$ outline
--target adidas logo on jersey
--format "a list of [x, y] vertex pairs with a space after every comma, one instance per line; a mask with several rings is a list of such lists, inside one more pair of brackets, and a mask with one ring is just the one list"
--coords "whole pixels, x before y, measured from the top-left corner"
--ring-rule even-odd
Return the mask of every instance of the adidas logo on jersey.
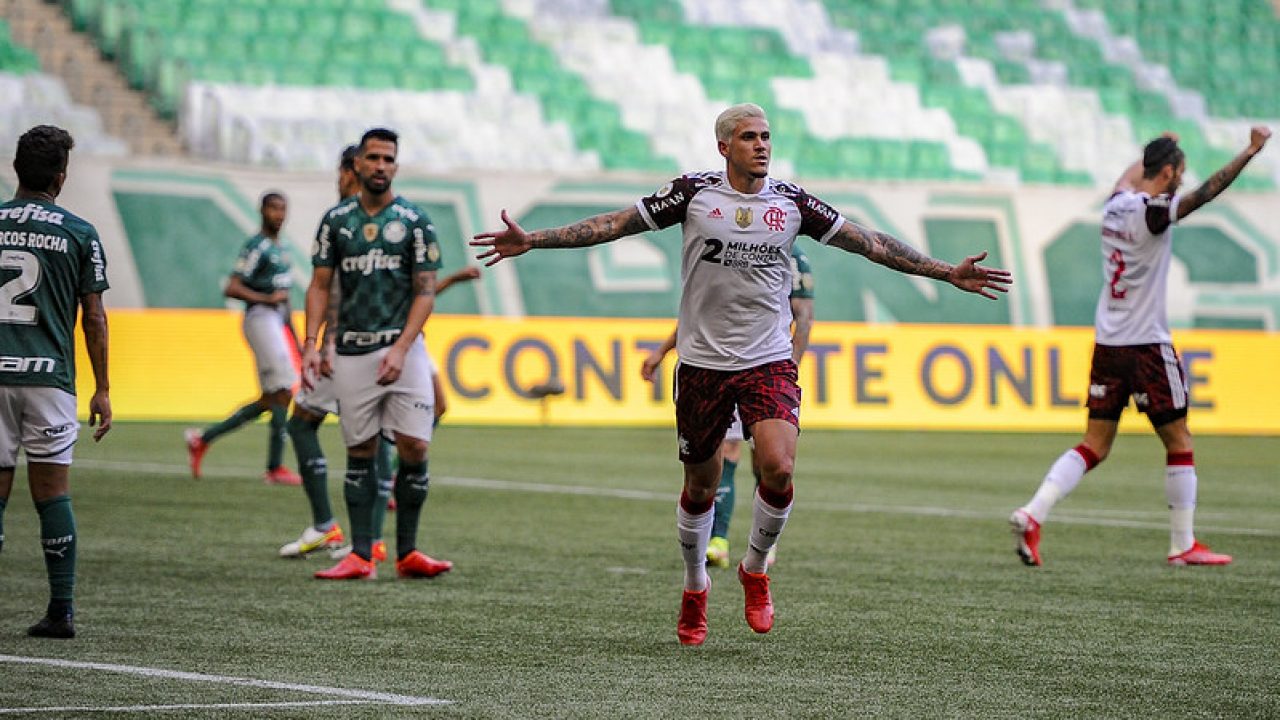
[[711, 219], [723, 219], [723, 214], [719, 208], [715, 208], [706, 216]]

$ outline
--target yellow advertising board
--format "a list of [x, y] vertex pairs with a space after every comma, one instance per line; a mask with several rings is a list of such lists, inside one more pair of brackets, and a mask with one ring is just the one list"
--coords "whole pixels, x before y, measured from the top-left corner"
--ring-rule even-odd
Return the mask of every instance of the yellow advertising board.
[[[817, 323], [799, 375], [804, 394], [803, 427], [1042, 431], [1082, 431], [1092, 333], [1088, 328], [1033, 329], [989, 326]], [[670, 376], [676, 357], [668, 357], [658, 382], [650, 386], [639, 377], [640, 362], [673, 328], [672, 320], [435, 316], [429, 322], [428, 344], [448, 397], [450, 422], [472, 424], [673, 425]], [[118, 420], [174, 419], [203, 420], [221, 417], [258, 394], [252, 360], [240, 331], [240, 315], [229, 311], [121, 310], [110, 313], [112, 398]], [[1193, 431], [1204, 433], [1280, 435], [1280, 385], [1271, 380], [1280, 361], [1280, 334], [1252, 331], [1184, 331], [1174, 334], [1191, 385]], [[83, 408], [91, 391], [92, 377], [81, 348], [78, 383]], [[528, 390], [552, 380], [560, 381], [565, 392], [539, 401]], [[1121, 424], [1125, 430], [1147, 430], [1145, 419], [1130, 415]]]

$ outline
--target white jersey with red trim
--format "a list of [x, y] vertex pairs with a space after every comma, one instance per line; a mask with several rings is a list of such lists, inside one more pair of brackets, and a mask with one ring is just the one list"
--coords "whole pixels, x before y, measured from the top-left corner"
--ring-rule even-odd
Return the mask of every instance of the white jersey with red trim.
[[1154, 197], [1142, 192], [1123, 190], [1114, 194], [1105, 204], [1101, 235], [1102, 268], [1104, 280], [1095, 315], [1096, 342], [1103, 345], [1121, 346], [1171, 342], [1167, 313], [1167, 281], [1172, 252], [1172, 229], [1176, 221], [1179, 198], [1162, 195]]
[[800, 233], [827, 244], [845, 220], [829, 205], [792, 184], [768, 178], [760, 192], [746, 195], [732, 188], [724, 171], [684, 175], [636, 203], [644, 222], [654, 231], [679, 223], [683, 224], [682, 289], [678, 322], [677, 349], [683, 363], [714, 370], [740, 370], [790, 358], [792, 352], [789, 328], [792, 320], [789, 298], [792, 288], [791, 247]]

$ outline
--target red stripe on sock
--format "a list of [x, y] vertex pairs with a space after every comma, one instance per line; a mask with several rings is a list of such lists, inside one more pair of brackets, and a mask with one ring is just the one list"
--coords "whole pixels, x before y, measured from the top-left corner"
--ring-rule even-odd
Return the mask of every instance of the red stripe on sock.
[[787, 489], [783, 492], [779, 492], [771, 490], [762, 483], [758, 486], [758, 493], [760, 497], [764, 502], [773, 507], [779, 509], [784, 509], [790, 506], [792, 502], [794, 493], [794, 485], [788, 485]]
[[1193, 451], [1185, 452], [1173, 452], [1167, 453], [1166, 464], [1172, 466], [1194, 466]]
[[691, 515], [701, 515], [712, 510], [715, 499], [714, 494], [701, 503], [694, 502], [684, 491], [682, 491], [679, 502], [681, 508], [687, 513]]
[[1100, 460], [1097, 454], [1084, 444], [1080, 444], [1073, 449], [1083, 458], [1086, 464], [1086, 473], [1098, 465]]

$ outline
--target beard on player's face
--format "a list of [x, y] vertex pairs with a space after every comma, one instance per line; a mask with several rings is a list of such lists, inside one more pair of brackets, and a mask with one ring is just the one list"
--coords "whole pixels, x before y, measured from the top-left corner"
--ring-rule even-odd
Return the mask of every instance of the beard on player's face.
[[361, 178], [361, 184], [364, 189], [374, 194], [380, 194], [386, 191], [390, 187], [391, 179], [384, 175], [375, 174], [368, 177]]

